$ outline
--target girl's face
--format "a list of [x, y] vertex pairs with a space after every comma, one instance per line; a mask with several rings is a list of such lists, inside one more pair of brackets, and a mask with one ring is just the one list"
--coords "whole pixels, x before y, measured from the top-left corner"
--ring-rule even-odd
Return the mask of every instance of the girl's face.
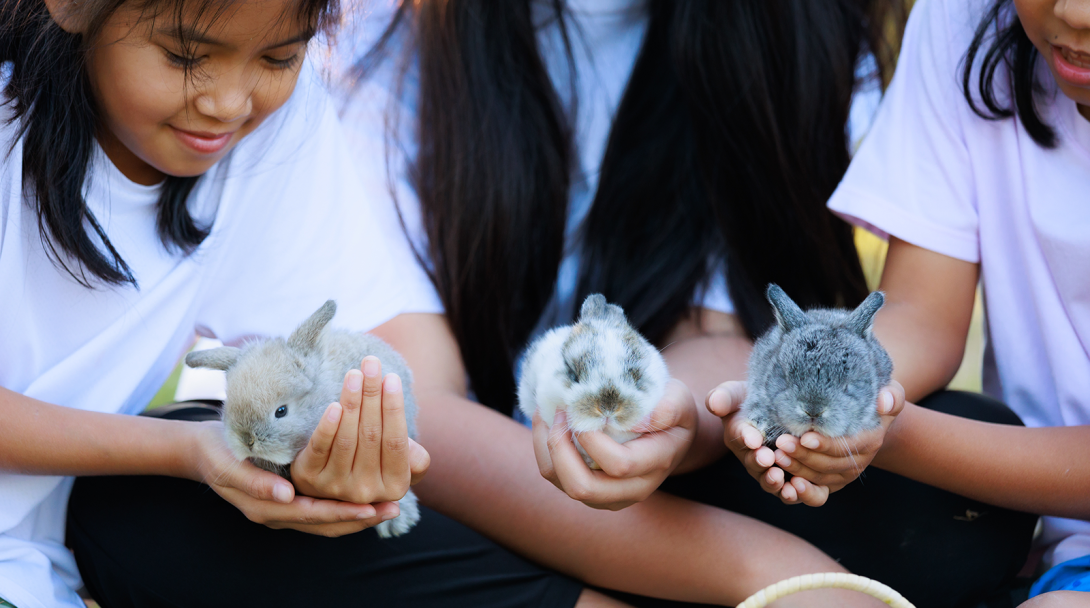
[[1062, 92], [1078, 104], [1080, 112], [1090, 120], [1090, 0], [1015, 0], [1015, 6], [1020, 20], [1029, 38], [1047, 62]]
[[291, 97], [312, 31], [294, 18], [295, 3], [291, 0], [245, 0], [223, 7], [213, 4], [202, 17], [184, 10], [180, 24], [173, 13], [152, 18], [128, 2], [108, 19], [88, 58], [88, 72], [103, 123], [97, 139], [109, 158], [128, 179], [147, 185], [158, 183], [165, 176], [196, 176], [206, 171]]

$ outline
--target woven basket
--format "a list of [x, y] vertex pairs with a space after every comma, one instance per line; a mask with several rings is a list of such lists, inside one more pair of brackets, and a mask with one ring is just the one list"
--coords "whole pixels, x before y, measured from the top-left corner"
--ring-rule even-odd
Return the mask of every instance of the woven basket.
[[790, 578], [760, 590], [735, 608], [763, 608], [774, 601], [800, 591], [827, 588], [841, 588], [855, 590], [872, 596], [895, 608], [916, 608], [898, 593], [886, 585], [858, 575], [842, 573], [821, 573], [817, 574], [807, 574]]

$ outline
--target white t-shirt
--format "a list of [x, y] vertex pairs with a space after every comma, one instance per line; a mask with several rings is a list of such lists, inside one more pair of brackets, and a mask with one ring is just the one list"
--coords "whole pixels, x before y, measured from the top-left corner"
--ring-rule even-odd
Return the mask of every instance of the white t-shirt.
[[[1090, 204], [1090, 124], [1078, 114], [1076, 104], [1057, 90], [1054, 79], [1043, 60], [1037, 65], [1037, 76], [1046, 89], [1038, 108], [1059, 136], [1059, 147], [1049, 150], [1036, 145], [1017, 118], [990, 122], [972, 113], [960, 86], [960, 66], [986, 4], [981, 0], [919, 0], [909, 21], [897, 71], [873, 126], [828, 206], [855, 222], [947, 256], [980, 264], [989, 338], [984, 367], [984, 391], [1006, 402], [1030, 427], [1090, 424]], [[1042, 542], [1052, 547], [1046, 558], [1053, 564], [1090, 553], [1090, 523], [1046, 516]], [[1000, 94], [1007, 97], [1006, 78], [999, 76]]]
[[[596, 191], [600, 168], [613, 118], [636, 60], [649, 20], [646, 0], [567, 0], [578, 100], [574, 136], [578, 165], [574, 168], [566, 224], [564, 252], [552, 298], [547, 305], [535, 334], [555, 325], [569, 322], [573, 316], [579, 261], [578, 230], [588, 212]], [[355, 156], [360, 162], [368, 200], [386, 202], [391, 230], [401, 231], [389, 190], [391, 184], [412, 241], [420, 252], [426, 252], [419, 203], [406, 175], [406, 160], [415, 156], [415, 97], [417, 89], [416, 71], [409, 71], [403, 89], [398, 91], [398, 63], [401, 49], [393, 48], [391, 57], [372, 76], [354, 86], [346, 86], [337, 94], [342, 104], [340, 112]], [[532, 6], [540, 51], [561, 102], [570, 107], [568, 63], [558, 22], [548, 20], [552, 13], [536, 0]], [[386, 25], [385, 15], [379, 9], [340, 34], [337, 56], [342, 71], [375, 41], [376, 24]], [[714, 272], [706, 289], [696, 295], [696, 305], [728, 313], [734, 312], [721, 268], [708, 268]], [[415, 286], [415, 308], [421, 312], [443, 312], [443, 305], [423, 270], [418, 268], [409, 278]], [[388, 156], [386, 135], [388, 111], [396, 107], [400, 117]], [[410, 242], [403, 240], [400, 253], [411, 255]], [[386, 158], [390, 165], [374, 162], [376, 158]]]
[[[213, 223], [210, 237], [188, 258], [165, 250], [154, 228], [159, 187], [138, 185], [126, 179], [98, 149], [85, 189], [87, 204], [139, 281], [139, 290], [131, 286], [83, 288], [48, 259], [39, 237], [36, 213], [23, 196], [21, 141], [14, 141], [15, 126], [0, 127], [0, 148], [15, 147], [0, 167], [0, 386], [49, 403], [102, 412], [139, 413], [163, 382], [197, 331], [231, 342], [249, 336], [286, 334], [327, 299], [336, 298], [340, 307], [334, 324], [365, 331], [400, 313], [406, 301], [380, 231], [359, 201], [354, 172], [325, 89], [313, 69], [306, 68], [291, 99], [203, 177], [189, 199], [194, 216]], [[73, 478], [0, 474], [0, 596], [21, 608], [84, 606], [73, 590], [81, 584], [74, 560], [63, 544], [66, 505]]]

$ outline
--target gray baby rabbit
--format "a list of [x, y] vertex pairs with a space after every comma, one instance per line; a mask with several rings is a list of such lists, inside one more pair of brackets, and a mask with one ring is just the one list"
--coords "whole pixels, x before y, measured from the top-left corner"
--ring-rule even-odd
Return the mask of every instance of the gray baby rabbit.
[[875, 408], [879, 390], [890, 382], [893, 363], [872, 332], [873, 317], [885, 302], [882, 292], [871, 293], [855, 310], [816, 309], [804, 312], [776, 284], [769, 284], [767, 296], [775, 311], [776, 324], [755, 342], [750, 359], [747, 397], [741, 407], [741, 414], [747, 418], [763, 433], [766, 445], [773, 446], [780, 434], [789, 433], [797, 437], [812, 430], [830, 437], [851, 436], [861, 431], [878, 427], [881, 422]]
[[518, 389], [518, 399], [520, 410], [530, 418], [536, 410], [547, 425], [552, 426], [556, 411], [565, 410], [578, 449], [588, 466], [594, 469], [600, 468], [585, 452], [578, 441], [578, 433], [599, 430], [622, 444], [641, 435], [630, 430], [648, 416], [663, 397], [669, 376], [665, 362], [657, 349], [629, 325], [621, 308], [608, 303], [603, 295], [593, 293], [584, 300], [578, 321], [574, 324], [553, 329], [534, 341], [528, 349], [524, 358]]
[[[290, 479], [289, 468], [298, 453], [304, 449], [328, 405], [339, 400], [345, 373], [359, 366], [364, 357], [374, 355], [381, 361], [385, 373], [397, 373], [403, 384], [404, 406], [410, 438], [417, 438], [415, 419], [417, 407], [411, 388], [412, 374], [405, 361], [392, 347], [373, 335], [325, 327], [336, 313], [336, 303], [330, 299], [285, 339], [275, 338], [247, 343], [242, 348], [224, 347], [188, 353], [185, 360], [187, 366], [226, 370], [227, 390], [223, 419], [227, 443], [237, 459], [251, 459], [255, 465]], [[416, 495], [410, 490], [399, 502], [400, 516], [377, 525], [376, 530], [381, 537], [399, 536], [414, 527], [420, 516]]]

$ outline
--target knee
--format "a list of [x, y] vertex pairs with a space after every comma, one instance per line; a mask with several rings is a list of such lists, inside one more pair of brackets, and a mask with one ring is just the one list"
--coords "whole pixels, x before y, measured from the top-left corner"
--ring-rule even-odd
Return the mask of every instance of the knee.
[[1071, 591], [1055, 591], [1042, 594], [1035, 597], [1020, 605], [1019, 608], [1083, 608], [1090, 607], [1090, 593]]
[[991, 423], [1023, 426], [1022, 422], [1018, 416], [1003, 403], [983, 394], [960, 391], [943, 390], [932, 394], [920, 401], [918, 405], [925, 408], [965, 418]]

